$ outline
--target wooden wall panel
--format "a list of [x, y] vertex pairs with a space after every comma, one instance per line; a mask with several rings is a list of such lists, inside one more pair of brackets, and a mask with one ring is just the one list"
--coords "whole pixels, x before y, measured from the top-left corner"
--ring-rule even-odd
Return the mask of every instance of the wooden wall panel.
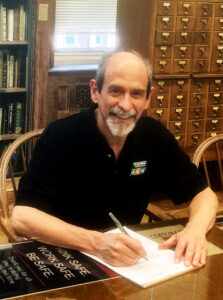
[[[50, 64], [50, 54], [52, 54], [52, 34], [54, 26], [55, 4], [55, 0], [37, 0], [36, 20], [36, 24], [35, 53], [35, 82], [34, 99], [33, 129], [45, 127], [48, 123], [48, 114], [50, 107], [50, 102], [48, 94], [48, 72]], [[48, 20], [45, 21], [39, 20], [39, 5], [44, 4], [48, 5]]]
[[156, 5], [156, 1], [146, 0], [118, 0], [117, 13], [117, 27], [116, 29], [120, 43], [120, 46], [126, 48], [135, 50], [139, 52], [146, 58], [152, 58], [153, 55], [155, 14], [154, 12]]

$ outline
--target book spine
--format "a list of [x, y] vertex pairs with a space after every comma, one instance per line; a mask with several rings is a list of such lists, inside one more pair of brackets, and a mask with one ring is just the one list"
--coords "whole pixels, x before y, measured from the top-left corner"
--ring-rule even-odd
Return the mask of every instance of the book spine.
[[2, 117], [2, 134], [7, 134], [8, 124], [8, 106], [6, 105], [3, 106]]
[[9, 82], [8, 87], [11, 88], [14, 86], [14, 55], [10, 55], [9, 60]]
[[8, 66], [10, 65], [9, 62], [10, 54], [8, 51], [7, 56], [7, 60], [6, 58], [7, 66], [7, 89], [9, 86], [9, 71], [10, 67]]
[[6, 41], [7, 39], [7, 11], [6, 7], [2, 7], [2, 25], [1, 23], [2, 29], [2, 41]]
[[0, 105], [0, 134], [2, 134], [2, 121], [3, 109], [2, 105]]
[[12, 133], [13, 131], [13, 103], [9, 103], [8, 108], [8, 124], [7, 124], [8, 126], [7, 133]]
[[7, 40], [9, 41], [13, 41], [13, 37], [14, 21], [14, 10], [12, 9], [8, 9], [7, 12]]
[[22, 5], [20, 5], [19, 21], [19, 40], [24, 40], [25, 38], [25, 15], [24, 6]]
[[15, 106], [15, 133], [21, 133], [22, 131], [22, 104], [21, 102], [17, 102]]
[[17, 88], [18, 86], [18, 59], [16, 56], [15, 63], [14, 70], [15, 68], [14, 75], [14, 87]]
[[5, 52], [3, 52], [3, 64], [2, 79], [2, 88], [7, 88], [7, 53]]
[[18, 41], [19, 39], [19, 9], [17, 6], [14, 10], [14, 22], [13, 35], [13, 39], [14, 41]]
[[4, 51], [0, 50], [0, 88], [2, 88], [2, 84], [3, 74], [3, 52]]

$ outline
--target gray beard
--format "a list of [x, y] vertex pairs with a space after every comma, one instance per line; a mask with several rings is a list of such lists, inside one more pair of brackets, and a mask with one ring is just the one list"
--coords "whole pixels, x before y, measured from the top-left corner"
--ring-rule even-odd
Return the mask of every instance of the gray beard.
[[[136, 111], [133, 109], [127, 112], [122, 110], [120, 107], [116, 106], [110, 110], [109, 116], [106, 119], [106, 123], [109, 129], [113, 136], [118, 137], [124, 137], [128, 135], [134, 128], [136, 123]], [[127, 123], [121, 123], [116, 120], [116, 119], [112, 117], [115, 116], [122, 118], [125, 118], [132, 117], [132, 121]]]
[[113, 136], [120, 137], [124, 137], [126, 136], [134, 129], [135, 125], [135, 121], [133, 121], [128, 124], [121, 123], [117, 123], [112, 120], [112, 117], [108, 117], [106, 120], [106, 123], [109, 129]]

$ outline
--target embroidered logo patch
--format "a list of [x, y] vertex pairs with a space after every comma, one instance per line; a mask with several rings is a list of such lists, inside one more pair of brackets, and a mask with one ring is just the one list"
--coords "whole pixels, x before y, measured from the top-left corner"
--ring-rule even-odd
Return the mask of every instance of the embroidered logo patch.
[[133, 165], [131, 170], [130, 175], [131, 176], [141, 175], [144, 174], [147, 168], [147, 161], [141, 161], [137, 162], [133, 162]]

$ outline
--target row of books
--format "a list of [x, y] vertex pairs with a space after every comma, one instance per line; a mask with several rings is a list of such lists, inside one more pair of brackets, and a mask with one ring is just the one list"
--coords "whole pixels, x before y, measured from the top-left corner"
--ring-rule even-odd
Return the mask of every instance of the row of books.
[[23, 129], [24, 119], [23, 120], [24, 111], [24, 107], [23, 103], [18, 101], [19, 102], [11, 102], [3, 104], [0, 104], [0, 134], [2, 134], [21, 133]]
[[20, 52], [16, 51], [6, 50], [0, 50], [0, 88], [25, 88], [26, 86], [26, 82], [27, 66], [28, 66], [27, 62], [27, 58], [26, 54], [21, 51]]
[[11, 8], [6, 7], [5, 2], [1, 1], [0, 4], [0, 41], [23, 41], [27, 39], [27, 13], [25, 9], [24, 5], [19, 5], [13, 9]]

